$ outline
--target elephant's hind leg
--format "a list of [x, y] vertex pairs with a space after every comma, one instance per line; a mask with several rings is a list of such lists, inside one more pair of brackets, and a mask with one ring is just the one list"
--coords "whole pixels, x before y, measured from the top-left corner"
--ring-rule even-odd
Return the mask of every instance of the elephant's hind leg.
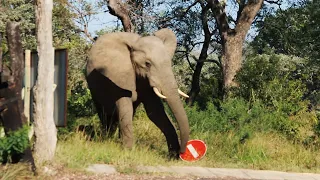
[[117, 100], [116, 104], [118, 108], [118, 115], [120, 126], [120, 136], [122, 140], [124, 147], [129, 148], [131, 148], [133, 145], [133, 121], [132, 123], [133, 115], [133, 104], [131, 98], [125, 97], [123, 97], [118, 100]]

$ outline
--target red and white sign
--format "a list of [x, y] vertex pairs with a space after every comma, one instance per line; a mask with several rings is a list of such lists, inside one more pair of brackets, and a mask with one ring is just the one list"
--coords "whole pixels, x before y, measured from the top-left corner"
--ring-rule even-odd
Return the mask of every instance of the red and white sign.
[[202, 158], [206, 153], [207, 149], [206, 145], [203, 141], [199, 140], [189, 140], [187, 143], [186, 150], [185, 152], [180, 154], [180, 158], [185, 161], [190, 161], [188, 162], [196, 161]]

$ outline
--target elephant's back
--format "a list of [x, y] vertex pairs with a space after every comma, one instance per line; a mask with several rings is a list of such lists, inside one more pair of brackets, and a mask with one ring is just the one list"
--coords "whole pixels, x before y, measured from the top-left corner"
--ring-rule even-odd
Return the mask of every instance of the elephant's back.
[[97, 40], [89, 52], [89, 59], [87, 63], [87, 77], [95, 69], [109, 79], [119, 87], [126, 90], [135, 91], [135, 71], [134, 71], [131, 59], [129, 47], [138, 40], [140, 36], [136, 34], [130, 33], [120, 32], [118, 33], [112, 33], [101, 36]]
[[89, 52], [89, 58], [87, 68], [87, 72], [89, 73], [94, 69], [107, 68], [106, 66], [111, 67], [117, 65], [117, 64], [118, 63], [114, 61], [120, 61], [125, 64], [125, 63], [129, 63], [131, 64], [130, 56], [130, 52], [128, 48], [131, 44], [135, 43], [135, 42], [139, 37], [139, 35], [132, 33], [122, 32], [119, 32], [115, 33], [111, 33], [103, 35], [97, 39], [97, 40], [93, 45]]

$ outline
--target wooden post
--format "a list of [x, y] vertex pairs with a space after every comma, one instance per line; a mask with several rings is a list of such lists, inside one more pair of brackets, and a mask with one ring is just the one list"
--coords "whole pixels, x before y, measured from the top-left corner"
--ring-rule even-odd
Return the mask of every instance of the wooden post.
[[[24, 87], [23, 91], [24, 95], [23, 97], [24, 103], [24, 115], [26, 116], [27, 120], [27, 121], [30, 125], [30, 107], [31, 83], [31, 51], [29, 50], [25, 50], [25, 70]], [[29, 139], [31, 139], [33, 135], [33, 127], [31, 124], [31, 128], [29, 132]]]
[[24, 98], [24, 113], [26, 117], [28, 122], [30, 122], [30, 98], [31, 82], [31, 78], [30, 80], [31, 74], [30, 70], [31, 66], [31, 51], [29, 50], [25, 50], [25, 75]]
[[1, 32], [0, 33], [0, 73], [2, 73], [2, 57], [3, 53], [2, 46], [2, 40], [3, 36]]

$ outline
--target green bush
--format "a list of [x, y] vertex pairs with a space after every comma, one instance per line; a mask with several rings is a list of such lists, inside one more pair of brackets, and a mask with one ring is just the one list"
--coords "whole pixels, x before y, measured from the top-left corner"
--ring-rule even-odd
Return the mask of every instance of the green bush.
[[58, 139], [61, 140], [65, 140], [72, 136], [77, 132], [83, 133], [81, 134], [85, 136], [86, 136], [87, 139], [94, 140], [99, 140], [102, 138], [101, 135], [102, 134], [101, 129], [100, 121], [98, 115], [83, 117], [75, 117], [71, 115], [68, 115], [68, 123], [66, 127], [62, 127], [58, 128]]
[[29, 145], [28, 132], [29, 128], [26, 126], [16, 131], [9, 132], [7, 136], [0, 138], [0, 162], [10, 162], [12, 161], [11, 157], [15, 155], [22, 154]]
[[303, 100], [303, 97], [306, 91], [306, 87], [301, 79], [304, 75], [299, 73], [304, 62], [303, 59], [281, 55], [259, 55], [257, 56], [249, 57], [244, 63], [242, 68], [237, 74], [236, 78], [239, 83], [239, 87], [233, 89], [234, 95], [242, 97], [249, 101], [254, 101], [257, 99], [261, 100], [266, 106], [275, 108], [274, 110], [291, 115], [307, 108], [308, 102]]
[[275, 132], [295, 141], [303, 141], [310, 136], [301, 136], [306, 130], [312, 130], [313, 127], [316, 126], [316, 122], [313, 120], [315, 116], [306, 112], [302, 116], [292, 117], [281, 111], [275, 111], [263, 104], [263, 102], [258, 100], [250, 103], [242, 98], [230, 98], [223, 102], [219, 108], [213, 105], [213, 103], [208, 103], [206, 110], [201, 110], [197, 105], [190, 107], [186, 107], [186, 111], [188, 116], [192, 135], [196, 134], [228, 133], [232, 132], [236, 134], [240, 142], [243, 142], [257, 132]]
[[78, 117], [84, 117], [93, 116], [95, 113], [95, 109], [91, 98], [91, 94], [89, 89], [85, 86], [85, 82], [81, 81], [78, 81], [72, 90], [68, 93], [68, 113], [73, 116]]
[[[58, 128], [58, 138], [61, 139], [65, 139], [70, 135], [71, 135], [75, 132], [80, 129], [80, 131], [85, 130], [80, 128], [90, 129], [91, 132], [85, 132], [88, 134], [96, 133], [99, 131], [97, 127], [97, 116], [94, 105], [92, 100], [90, 91], [88, 87], [87, 86], [86, 82], [80, 80], [76, 82], [75, 83], [72, 88], [68, 93], [68, 115], [67, 113], [68, 118], [67, 125], [66, 127]], [[92, 130], [89, 128], [93, 128]]]

